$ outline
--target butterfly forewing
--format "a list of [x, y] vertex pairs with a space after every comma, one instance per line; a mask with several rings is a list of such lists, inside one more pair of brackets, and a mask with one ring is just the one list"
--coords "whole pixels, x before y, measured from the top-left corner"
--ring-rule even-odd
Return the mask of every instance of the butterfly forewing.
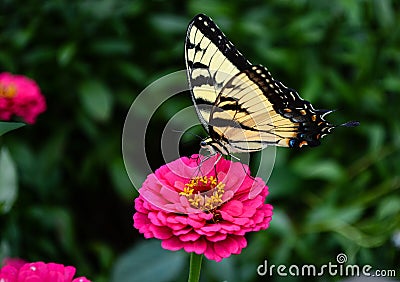
[[202, 15], [198, 15], [193, 19], [188, 28], [185, 45], [185, 52], [188, 80], [196, 110], [200, 120], [207, 130], [210, 116], [210, 106], [214, 105], [216, 99], [223, 86], [236, 74], [251, 65], [226, 37], [209, 17]]
[[[298, 126], [276, 112], [264, 91], [273, 91], [273, 88], [261, 88], [259, 84], [255, 83], [251, 78], [248, 71], [243, 71], [238, 74], [229, 81], [221, 91], [216, 100], [215, 105], [211, 113], [209, 124], [211, 125], [210, 130], [216, 131], [221, 136], [228, 140], [231, 147], [231, 152], [258, 151], [269, 145], [288, 146], [288, 140], [295, 136], [294, 129]], [[273, 84], [274, 80], [265, 69], [265, 73], [260, 73], [260, 77], [264, 79], [265, 83]], [[259, 67], [253, 66], [254, 70]]]

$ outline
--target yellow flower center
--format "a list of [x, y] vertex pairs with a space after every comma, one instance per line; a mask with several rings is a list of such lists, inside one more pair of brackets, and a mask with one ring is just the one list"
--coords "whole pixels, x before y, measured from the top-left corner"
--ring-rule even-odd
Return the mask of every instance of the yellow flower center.
[[225, 184], [221, 182], [218, 182], [216, 177], [212, 176], [205, 176], [201, 177], [196, 177], [190, 180], [190, 182], [186, 184], [183, 191], [178, 194], [185, 196], [188, 200], [192, 207], [200, 209], [207, 211], [212, 211], [223, 203], [222, 196], [224, 195], [225, 189], [224, 191]]
[[17, 90], [16, 88], [13, 84], [7, 85], [0, 84], [0, 98], [12, 98], [17, 94]]

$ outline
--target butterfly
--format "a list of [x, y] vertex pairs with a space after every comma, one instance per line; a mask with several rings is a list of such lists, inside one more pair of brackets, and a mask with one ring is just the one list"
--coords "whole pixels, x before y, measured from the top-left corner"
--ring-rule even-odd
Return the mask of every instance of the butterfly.
[[[282, 83], [274, 79], [266, 67], [251, 64], [235, 47], [211, 19], [203, 14], [198, 14], [190, 23], [187, 30], [185, 45], [185, 57], [188, 81], [191, 91], [191, 96], [199, 119], [210, 136], [201, 141], [200, 145], [214, 153], [220, 153], [224, 155], [230, 155], [234, 153], [259, 151], [268, 146], [278, 146], [296, 148], [307, 146], [319, 146], [321, 138], [331, 133], [336, 126], [326, 121], [325, 116], [334, 110], [327, 110], [315, 109], [311, 103], [301, 98], [296, 90], [287, 87]], [[341, 125], [350, 127], [360, 125], [355, 120]]]

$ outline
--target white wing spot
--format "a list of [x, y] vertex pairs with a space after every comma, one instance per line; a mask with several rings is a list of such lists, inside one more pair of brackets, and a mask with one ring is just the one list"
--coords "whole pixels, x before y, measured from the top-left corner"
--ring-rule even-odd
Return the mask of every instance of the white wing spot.
[[208, 22], [206, 21], [204, 21], [204, 25], [207, 26], [208, 26]]
[[261, 74], [262, 71], [259, 69], [258, 70], [257, 68], [256, 73]]
[[279, 94], [279, 91], [275, 89], [275, 93]]
[[[265, 78], [266, 76], [263, 72], [261, 75], [262, 78]], [[267, 82], [268, 82], [268, 81], [267, 80]]]
[[211, 31], [214, 32], [215, 32], [215, 28], [211, 28]]
[[200, 20], [202, 20], [202, 17], [197, 18]]

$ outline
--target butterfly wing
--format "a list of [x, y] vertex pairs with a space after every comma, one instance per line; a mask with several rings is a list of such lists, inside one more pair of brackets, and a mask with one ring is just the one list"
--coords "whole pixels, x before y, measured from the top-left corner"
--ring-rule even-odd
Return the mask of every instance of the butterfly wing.
[[[210, 18], [200, 13], [193, 19], [188, 28], [185, 45], [185, 55], [188, 79], [193, 101], [196, 108], [197, 115], [210, 136], [205, 144], [211, 145], [217, 151], [224, 154], [257, 151], [269, 145], [288, 147], [316, 146], [320, 144], [320, 139], [330, 132], [336, 127], [323, 118], [332, 111], [314, 109], [310, 102], [303, 100], [294, 89], [288, 88], [280, 82], [273, 79], [269, 71], [261, 66], [254, 66], [239, 52]], [[359, 122], [348, 122], [344, 126], [357, 126]]]
[[195, 17], [189, 25], [185, 43], [185, 54], [187, 73], [190, 88], [194, 105], [195, 105], [197, 114], [204, 127], [208, 130], [211, 109], [214, 105], [218, 95], [225, 84], [236, 74], [251, 66], [250, 62], [239, 52], [210, 18], [202, 14]]
[[320, 144], [320, 139], [332, 130], [335, 126], [324, 120], [324, 116], [331, 111], [319, 110], [314, 109], [310, 102], [303, 100], [294, 89], [288, 88], [278, 81], [274, 80], [269, 71], [264, 66], [253, 66], [235, 75], [222, 89], [210, 114], [209, 127], [210, 135], [214, 139], [229, 145], [228, 149], [231, 153], [240, 152], [258, 151], [269, 145], [288, 147], [301, 147], [305, 145], [316, 146]]

